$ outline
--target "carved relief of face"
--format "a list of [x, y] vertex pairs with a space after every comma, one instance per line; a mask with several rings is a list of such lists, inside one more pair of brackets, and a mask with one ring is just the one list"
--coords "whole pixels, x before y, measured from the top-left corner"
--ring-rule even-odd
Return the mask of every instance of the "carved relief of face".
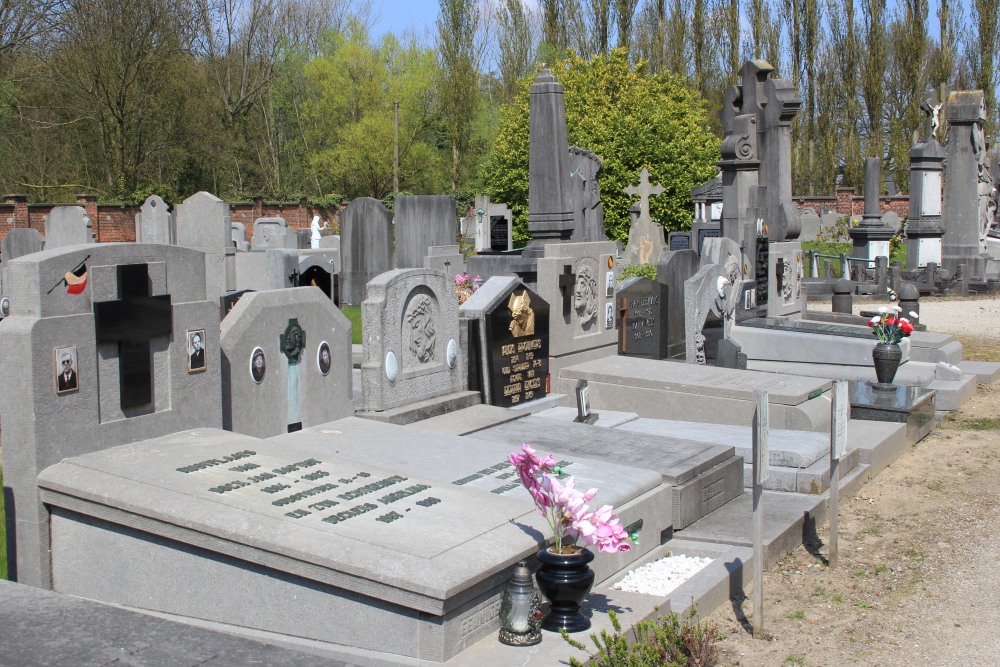
[[597, 310], [598, 293], [596, 281], [589, 266], [582, 266], [578, 268], [574, 296], [574, 306], [584, 322], [589, 321], [595, 317]]
[[421, 295], [416, 297], [412, 300], [405, 318], [409, 335], [409, 349], [419, 363], [426, 363], [433, 360], [436, 341], [436, 333], [431, 308], [431, 300], [426, 296]]

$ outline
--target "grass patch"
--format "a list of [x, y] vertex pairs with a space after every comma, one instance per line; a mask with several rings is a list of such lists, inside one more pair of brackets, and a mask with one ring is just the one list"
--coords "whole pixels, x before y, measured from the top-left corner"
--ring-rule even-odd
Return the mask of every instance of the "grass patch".
[[874, 575], [880, 575], [887, 571], [888, 567], [886, 564], [879, 563], [874, 569]]
[[956, 339], [963, 345], [963, 359], [971, 361], [1000, 361], [1000, 346], [998, 346], [995, 338], [958, 334], [953, 334]]
[[839, 594], [834, 594], [831, 598], [832, 602], [839, 603], [843, 602], [843, 595]]
[[345, 306], [340, 308], [341, 312], [351, 321], [352, 327], [352, 344], [362, 344], [361, 306]]
[[980, 431], [991, 431], [1000, 430], [1000, 418], [994, 417], [986, 417], [982, 418], [976, 418], [964, 420], [960, 423], [962, 429]]
[[939, 480], [926, 484], [926, 488], [933, 491], [940, 491], [944, 490], [945, 486], [944, 481]]
[[862, 600], [862, 601], [857, 602], [855, 606], [861, 609], [865, 610], [869, 610], [873, 608], [872, 604], [866, 601]]
[[789, 654], [784, 660], [782, 667], [797, 666], [804, 666], [806, 663], [805, 658], [796, 654]]
[[805, 620], [806, 616], [804, 610], [796, 610], [787, 614], [786, 613], [786, 618], [792, 620]]

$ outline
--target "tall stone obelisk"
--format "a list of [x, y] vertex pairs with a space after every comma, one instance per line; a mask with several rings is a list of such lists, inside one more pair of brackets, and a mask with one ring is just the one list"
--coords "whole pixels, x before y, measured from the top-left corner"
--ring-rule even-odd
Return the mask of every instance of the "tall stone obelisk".
[[520, 261], [514, 263], [514, 270], [530, 284], [537, 259], [543, 255], [546, 244], [568, 241], [573, 233], [574, 221], [570, 188], [570, 160], [567, 137], [564, 89], [549, 69], [545, 67], [530, 88], [529, 171], [529, 203], [528, 232], [532, 239], [523, 250]]

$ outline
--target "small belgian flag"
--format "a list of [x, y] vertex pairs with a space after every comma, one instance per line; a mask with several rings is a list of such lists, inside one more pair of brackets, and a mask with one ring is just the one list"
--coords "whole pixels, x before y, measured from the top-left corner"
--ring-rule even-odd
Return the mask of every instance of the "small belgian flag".
[[85, 260], [75, 269], [66, 273], [64, 277], [64, 281], [67, 287], [67, 293], [72, 294], [80, 294], [85, 290], [88, 280], [88, 271]]

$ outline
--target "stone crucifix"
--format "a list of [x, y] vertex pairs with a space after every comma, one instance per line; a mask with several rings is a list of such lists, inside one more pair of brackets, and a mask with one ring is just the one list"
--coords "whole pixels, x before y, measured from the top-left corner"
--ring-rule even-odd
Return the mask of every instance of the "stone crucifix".
[[627, 194], [640, 197], [640, 213], [638, 222], [648, 222], [652, 220], [650, 216], [649, 207], [649, 197], [661, 194], [666, 191], [661, 184], [651, 185], [649, 181], [649, 171], [644, 167], [640, 173], [640, 184], [637, 186], [630, 185], [624, 189]]

